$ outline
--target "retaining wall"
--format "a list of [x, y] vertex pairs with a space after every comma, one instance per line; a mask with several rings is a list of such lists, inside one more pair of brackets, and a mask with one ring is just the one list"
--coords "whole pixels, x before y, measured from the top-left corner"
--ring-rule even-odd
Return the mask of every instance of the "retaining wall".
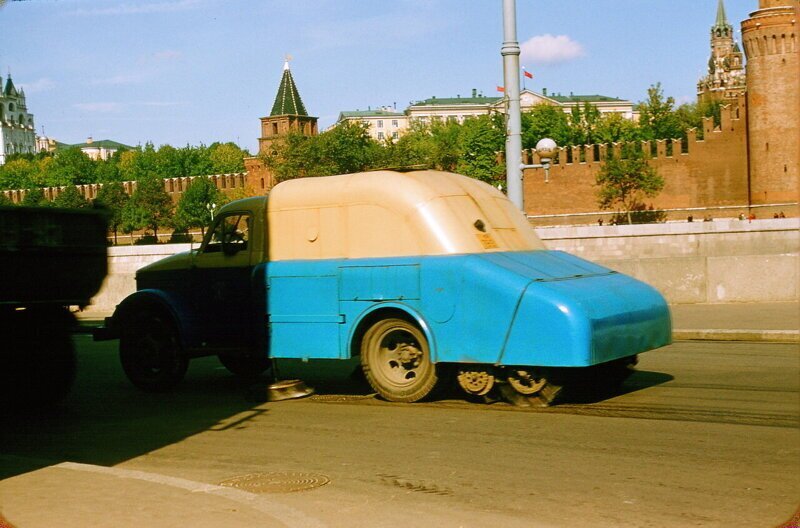
[[[800, 218], [745, 221], [735, 220], [716, 220], [712, 222], [679, 222], [662, 224], [536, 228], [537, 232], [549, 248], [566, 251], [643, 280], [659, 289], [671, 304], [791, 301], [800, 300]], [[127, 295], [135, 290], [134, 271], [145, 265], [171, 254], [189, 250], [190, 244], [164, 244], [145, 246], [118, 246], [109, 248], [109, 274], [100, 292], [93, 300], [90, 310], [109, 312]]]
[[671, 303], [708, 303], [794, 301], [800, 299], [799, 273], [800, 259], [800, 220], [796, 218], [743, 221], [736, 219], [707, 222], [680, 222], [660, 224], [538, 228], [537, 232], [549, 248], [566, 251], [643, 280], [660, 290]]

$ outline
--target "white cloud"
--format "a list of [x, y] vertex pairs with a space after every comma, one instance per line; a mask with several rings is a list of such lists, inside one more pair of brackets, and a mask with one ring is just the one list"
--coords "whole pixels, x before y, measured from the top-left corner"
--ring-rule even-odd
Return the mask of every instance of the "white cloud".
[[535, 36], [521, 44], [521, 59], [523, 63], [538, 64], [551, 64], [571, 61], [586, 54], [581, 44], [573, 40], [568, 35], [560, 35], [556, 36], [549, 34]]
[[47, 91], [53, 88], [55, 84], [51, 79], [47, 78], [42, 78], [35, 81], [28, 83], [23, 83], [19, 85], [27, 94], [40, 92]]
[[94, 102], [92, 103], [77, 103], [72, 106], [78, 109], [89, 112], [108, 113], [118, 112], [122, 110], [124, 105], [120, 103], [112, 102]]
[[143, 3], [124, 3], [108, 7], [102, 7], [91, 9], [80, 9], [75, 12], [76, 15], [124, 15], [139, 14], [162, 13], [182, 11], [192, 9], [198, 6], [200, 0], [174, 0], [174, 1]]

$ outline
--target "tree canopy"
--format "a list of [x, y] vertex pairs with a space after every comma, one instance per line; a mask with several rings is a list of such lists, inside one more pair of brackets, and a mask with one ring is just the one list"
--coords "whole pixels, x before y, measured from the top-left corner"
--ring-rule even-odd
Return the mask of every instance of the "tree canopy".
[[122, 211], [121, 220], [121, 226], [126, 233], [144, 229], [152, 230], [157, 241], [158, 228], [172, 225], [173, 202], [169, 195], [165, 192], [163, 179], [152, 174], [139, 180], [136, 188]]
[[122, 149], [106, 160], [93, 160], [78, 148], [68, 148], [36, 155], [11, 155], [5, 164], [0, 166], [0, 190], [23, 189], [34, 187], [51, 187], [95, 183], [105, 183], [119, 181], [134, 181], [151, 176], [163, 178], [182, 177], [238, 172], [244, 171], [244, 158], [250, 155], [248, 151], [240, 148], [231, 142], [178, 148], [168, 145], [163, 145], [157, 148], [151, 143], [128, 150]]
[[625, 157], [611, 157], [603, 164], [596, 177], [596, 183], [599, 187], [598, 194], [598, 203], [601, 209], [611, 209], [616, 207], [626, 215], [628, 223], [632, 223], [632, 212], [644, 208], [643, 198], [648, 197], [653, 197], [661, 191], [666, 183], [654, 168], [648, 165], [646, 155], [638, 149], [631, 148], [626, 150]]
[[220, 191], [210, 179], [203, 177], [199, 177], [192, 180], [189, 186], [183, 193], [176, 207], [175, 226], [179, 229], [186, 229], [198, 226], [204, 234], [205, 228], [209, 226], [212, 220], [212, 214], [223, 202]]

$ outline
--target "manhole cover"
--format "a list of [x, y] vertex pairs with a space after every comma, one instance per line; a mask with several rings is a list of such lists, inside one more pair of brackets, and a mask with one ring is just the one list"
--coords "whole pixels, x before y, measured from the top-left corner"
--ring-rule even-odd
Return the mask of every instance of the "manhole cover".
[[230, 478], [220, 483], [220, 485], [232, 487], [252, 493], [280, 493], [302, 491], [316, 488], [327, 484], [331, 480], [326, 476], [319, 474], [296, 472], [272, 472], [270, 473], [256, 473]]

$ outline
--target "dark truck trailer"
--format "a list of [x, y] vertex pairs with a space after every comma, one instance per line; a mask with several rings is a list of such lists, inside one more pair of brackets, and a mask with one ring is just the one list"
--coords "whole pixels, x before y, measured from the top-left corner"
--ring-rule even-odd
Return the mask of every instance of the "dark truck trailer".
[[70, 388], [74, 379], [76, 363], [71, 334], [76, 322], [69, 306], [84, 307], [99, 290], [107, 271], [107, 215], [101, 210], [73, 210], [49, 208], [0, 207], [0, 409], [5, 410], [52, 404], [63, 398]]

